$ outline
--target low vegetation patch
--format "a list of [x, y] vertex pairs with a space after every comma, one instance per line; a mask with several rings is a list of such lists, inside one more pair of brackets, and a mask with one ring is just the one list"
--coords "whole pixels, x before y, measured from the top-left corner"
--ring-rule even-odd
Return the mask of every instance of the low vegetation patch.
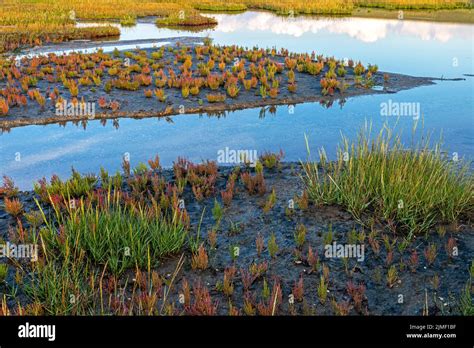
[[164, 18], [157, 19], [156, 23], [158, 26], [175, 27], [211, 27], [217, 24], [217, 22], [214, 18], [200, 15], [198, 12], [192, 11], [187, 12], [183, 11], [178, 13], [174, 13]]
[[[31, 117], [83, 118], [110, 115], [128, 115], [139, 110], [145, 114], [154, 113], [162, 116], [177, 113], [176, 105], [183, 105], [186, 113], [196, 109], [204, 109], [214, 102], [217, 108], [227, 108], [227, 105], [260, 106], [268, 102], [274, 103], [295, 98], [297, 102], [318, 99], [317, 92], [323, 97], [344, 98], [351, 95], [373, 93], [371, 87], [376, 84], [387, 86], [375, 65], [364, 66], [361, 62], [346, 61], [313, 53], [297, 54], [284, 49], [214, 45], [208, 38], [201, 44], [184, 44], [178, 41], [174, 44], [155, 48], [120, 51], [116, 49], [109, 54], [100, 49], [94, 53], [72, 53], [65, 55], [52, 54], [30, 58], [25, 57], [18, 61], [0, 58], [0, 118], [23, 114], [26, 107]], [[405, 83], [418, 84], [431, 83], [428, 79], [407, 78]]]
[[400, 9], [423, 10], [455, 9], [462, 8], [472, 8], [472, 2], [465, 0], [445, 0], [441, 1], [435, 0], [355, 0], [355, 5], [362, 7], [371, 7], [387, 9]]
[[236, 3], [220, 1], [200, 1], [193, 5], [197, 10], [208, 11], [231, 12], [238, 12], [247, 10], [248, 8], [245, 3]]

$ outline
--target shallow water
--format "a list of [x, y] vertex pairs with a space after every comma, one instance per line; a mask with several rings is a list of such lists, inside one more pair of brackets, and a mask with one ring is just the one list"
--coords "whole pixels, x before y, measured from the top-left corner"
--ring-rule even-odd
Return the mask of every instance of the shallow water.
[[[105, 127], [98, 121], [89, 121], [86, 129], [69, 123], [65, 128], [58, 125], [20, 127], [0, 135], [0, 174], [10, 175], [22, 189], [30, 188], [33, 181], [43, 176], [49, 177], [54, 173], [64, 177], [69, 175], [71, 166], [82, 172], [97, 172], [100, 166], [112, 171], [119, 170], [123, 153], [129, 153], [133, 165], [159, 154], [164, 166], [169, 166], [179, 156], [186, 156], [192, 160], [217, 159], [217, 152], [226, 148], [237, 150], [277, 151], [281, 148], [286, 152], [285, 160], [294, 161], [306, 158], [305, 133], [315, 156], [317, 147], [324, 146], [330, 156], [334, 156], [341, 132], [352, 138], [366, 122], [371, 122], [376, 131], [386, 122], [397, 125], [397, 129], [403, 131], [403, 139], [409, 144], [414, 123], [418, 123], [417, 136], [422, 128], [437, 138], [442, 134], [446, 151], [451, 154], [455, 152], [460, 157], [474, 158], [474, 90], [472, 77], [465, 77], [466, 81], [440, 81], [433, 85], [393, 94], [359, 97], [348, 100], [342, 108], [336, 103], [328, 109], [316, 103], [297, 105], [293, 109], [286, 106], [278, 107], [274, 115], [267, 110], [265, 117], [261, 117], [261, 109], [249, 109], [230, 113], [222, 118], [192, 115], [170, 117], [171, 123], [163, 119], [119, 119], [117, 130], [109, 119]], [[302, 17], [290, 19], [263, 12], [247, 12], [235, 15], [217, 14], [219, 25], [214, 29], [196, 33], [157, 28], [153, 23], [139, 23], [136, 27], [122, 28], [121, 40], [148, 39], [182, 36], [211, 36], [217, 44], [234, 44], [264, 47], [285, 47], [291, 51], [320, 53], [341, 58], [350, 58], [378, 64], [380, 70], [422, 76], [455, 78], [474, 73], [473, 50], [473, 25], [412, 21], [349, 18], [337, 19]], [[381, 115], [382, 106], [390, 101], [417, 103], [421, 112], [421, 118], [416, 122], [412, 114], [400, 117]]]

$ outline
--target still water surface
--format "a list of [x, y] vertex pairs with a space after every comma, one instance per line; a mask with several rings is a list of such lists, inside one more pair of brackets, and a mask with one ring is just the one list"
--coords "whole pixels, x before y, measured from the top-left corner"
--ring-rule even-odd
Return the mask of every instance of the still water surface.
[[431, 132], [436, 139], [442, 134], [446, 151], [455, 152], [461, 157], [474, 159], [474, 90], [473, 77], [465, 76], [474, 74], [474, 46], [473, 35], [474, 25], [416, 21], [348, 18], [323, 18], [301, 17], [290, 19], [263, 12], [247, 12], [235, 15], [213, 14], [220, 22], [216, 28], [197, 33], [158, 28], [152, 23], [138, 23], [135, 27], [121, 28], [120, 41], [185, 36], [210, 36], [217, 44], [235, 44], [251, 47], [283, 47], [295, 52], [313, 52], [339, 58], [348, 58], [378, 65], [380, 70], [422, 76], [455, 78], [464, 76], [466, 81], [440, 81], [433, 85], [389, 95], [367, 96], [350, 99], [341, 107], [336, 102], [330, 109], [315, 103], [297, 104], [294, 109], [284, 106], [278, 107], [273, 114], [268, 110], [263, 116], [260, 109], [249, 109], [230, 113], [221, 118], [196, 115], [176, 116], [169, 119], [120, 119], [115, 125], [109, 120], [104, 127], [99, 121], [89, 121], [85, 130], [80, 126], [69, 124], [64, 127], [57, 125], [20, 127], [0, 135], [0, 174], [11, 176], [22, 189], [28, 189], [36, 179], [54, 174], [67, 178], [72, 167], [82, 172], [97, 172], [100, 165], [112, 172], [118, 170], [124, 153], [130, 153], [132, 166], [160, 154], [163, 166], [170, 166], [177, 156], [185, 156], [194, 161], [217, 158], [217, 151], [223, 148], [277, 151], [282, 148], [286, 155], [284, 160], [295, 161], [306, 158], [305, 133], [313, 150], [322, 147], [333, 157], [342, 133], [352, 139], [367, 120], [376, 131], [385, 123], [396, 124], [408, 145], [412, 137], [413, 118], [409, 116], [399, 118], [380, 116], [381, 104], [390, 101], [419, 103], [422, 116], [418, 123], [418, 137], [423, 123], [424, 132]]

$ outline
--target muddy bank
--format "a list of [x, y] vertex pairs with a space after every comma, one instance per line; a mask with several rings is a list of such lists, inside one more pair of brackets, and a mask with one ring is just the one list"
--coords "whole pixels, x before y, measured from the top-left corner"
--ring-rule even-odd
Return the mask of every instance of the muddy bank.
[[[201, 84], [197, 93], [192, 93], [185, 97], [180, 87], [158, 86], [164, 90], [164, 97], [161, 101], [153, 95], [157, 82], [154, 73], [159, 72], [153, 69], [145, 76], [149, 81], [132, 90], [127, 90], [136, 77], [144, 78], [137, 70], [130, 72], [127, 67], [118, 66], [119, 74], [108, 75], [102, 64], [106, 58], [89, 55], [85, 58], [76, 54], [71, 60], [86, 60], [88, 64], [94, 59], [99, 60], [90, 66], [79, 68], [75, 62], [68, 74], [80, 72], [77, 76], [78, 93], [73, 95], [58, 75], [50, 69], [56, 69], [56, 65], [46, 60], [40, 63], [41, 72], [32, 72], [32, 60], [24, 59], [19, 69], [25, 74], [14, 84], [18, 86], [31, 76], [35, 76], [34, 85], [29, 86], [28, 95], [30, 100], [25, 101], [25, 105], [11, 105], [6, 115], [0, 118], [0, 127], [6, 129], [19, 126], [34, 124], [43, 124], [91, 119], [102, 119], [126, 117], [159, 117], [180, 114], [213, 113], [271, 105], [287, 105], [308, 102], [317, 102], [330, 103], [334, 101], [365, 95], [391, 93], [435, 83], [436, 78], [418, 77], [372, 70], [369, 78], [369, 70], [362, 69], [366, 72], [356, 74], [353, 66], [346, 66], [344, 74], [340, 76], [332, 68], [333, 78], [342, 88], [334, 87], [324, 92], [320, 81], [327, 78], [330, 68], [328, 64], [333, 58], [318, 58], [323, 67], [318, 73], [310, 73], [293, 67], [294, 77], [291, 82], [284, 64], [289, 52], [282, 55], [269, 50], [239, 51], [238, 47], [222, 53], [222, 47], [215, 58], [226, 59], [225, 70], [218, 68], [219, 61], [214, 62], [207, 74], [221, 76], [220, 87], [211, 89], [206, 84], [206, 75], [201, 75], [199, 65], [208, 63], [205, 56], [196, 57], [195, 45], [201, 46], [202, 38], [182, 38], [120, 42], [119, 48], [125, 44], [129, 46], [150, 45], [164, 45], [161, 58], [149, 61], [167, 73], [172, 70], [177, 75], [177, 79], [191, 79], [191, 87], [195, 80]], [[259, 54], [266, 64], [276, 64], [282, 67], [274, 77], [268, 79], [265, 95], [262, 96], [260, 75], [255, 85], [249, 88], [244, 88], [241, 78], [235, 83], [239, 93], [232, 97], [226, 89], [230, 79], [237, 79], [238, 71], [233, 70], [233, 64], [242, 60], [242, 68], [250, 81], [250, 68], [253, 63], [244, 57], [245, 52]], [[148, 56], [157, 52], [157, 48], [129, 49], [129, 51], [119, 50], [110, 55], [110, 59], [125, 61], [127, 58], [130, 65], [137, 65], [135, 58], [140, 54]], [[58, 99], [72, 104], [83, 101], [95, 108], [93, 112], [58, 110], [57, 105]], [[71, 44], [38, 48], [30, 53], [45, 52], [53, 47], [59, 49], [91, 49], [98, 46], [96, 43], [76, 42]], [[191, 76], [181, 76], [182, 67], [178, 61], [184, 53], [192, 58]], [[93, 77], [98, 67], [104, 72], [96, 86], [88, 80], [88, 85], [81, 85], [80, 78], [87, 74]], [[126, 70], [128, 80], [118, 81], [126, 87], [105, 88], [108, 83], [115, 84], [121, 73]], [[4, 96], [14, 92], [7, 89], [7, 78], [0, 81], [0, 89], [4, 89]], [[99, 45], [110, 50], [118, 45], [114, 42], [104, 42]], [[35, 96], [31, 94], [34, 90], [38, 91], [44, 102], [35, 102]], [[225, 100], [209, 101], [208, 95], [221, 95]], [[309, 64], [316, 64], [316, 57], [307, 57]], [[101, 101], [108, 104], [115, 103], [116, 107], [101, 106]], [[339, 64], [338, 70], [343, 62], [333, 60], [334, 64]], [[18, 96], [26, 95], [26, 92], [19, 92]], [[185, 53], [181, 51], [184, 46], [188, 49]], [[140, 70], [145, 66], [142, 60]], [[49, 71], [45, 75], [42, 71]], [[51, 96], [53, 90], [55, 95]]]
[[120, 49], [121, 46], [132, 46], [139, 47], [142, 45], [149, 45], [165, 43], [174, 45], [178, 42], [187, 45], [202, 43], [204, 38], [198, 37], [193, 37], [180, 36], [180, 37], [150, 39], [132, 40], [120, 40], [110, 39], [102, 40], [76, 40], [54, 44], [46, 44], [22, 50], [20, 56], [31, 56], [45, 54], [52, 52], [75, 51], [79, 52], [83, 50], [102, 48], [106, 49], [110, 48], [114, 49], [116, 47]]
[[[277, 281], [281, 285], [282, 300], [276, 311], [276, 315], [333, 315], [346, 310], [348, 315], [422, 315], [426, 311], [431, 315], [459, 314], [459, 298], [469, 279], [469, 269], [474, 256], [474, 227], [471, 222], [463, 221], [456, 226], [444, 226], [446, 233], [441, 235], [434, 229], [425, 236], [418, 236], [404, 250], [398, 248], [402, 238], [377, 224], [373, 227], [377, 232], [379, 249], [373, 247], [366, 238], [370, 230], [362, 226], [348, 213], [336, 206], [305, 206], [297, 204], [288, 212], [289, 201], [302, 193], [304, 188], [300, 176], [302, 169], [298, 163], [283, 163], [279, 169], [265, 169], [264, 173], [267, 189], [265, 195], [249, 195], [241, 182], [236, 182], [235, 194], [230, 206], [226, 207], [217, 234], [215, 245], [211, 247], [209, 232], [216, 229], [212, 210], [215, 198], [221, 203], [219, 191], [224, 190], [227, 180], [233, 169], [228, 167], [220, 167], [216, 187], [216, 194], [200, 202], [196, 201], [190, 188], [186, 187], [182, 195], [191, 223], [190, 233], [193, 238], [200, 232], [199, 240], [206, 246], [210, 265], [204, 270], [193, 270], [191, 266], [191, 253], [187, 246], [184, 250], [184, 264], [174, 280], [172, 289], [167, 301], [174, 306], [174, 314], [187, 313], [180, 299], [184, 279], [192, 286], [199, 284], [207, 288], [213, 303], [217, 304], [216, 314], [228, 315], [230, 302], [238, 314], [246, 315], [250, 303], [258, 315], [258, 304], [268, 304], [268, 293]], [[343, 245], [353, 243], [354, 235], [366, 234], [361, 243], [364, 247], [363, 260], [355, 257], [344, 258], [328, 256], [325, 251], [329, 233], [333, 234], [331, 242]], [[119, 291], [123, 291], [125, 303], [128, 309], [132, 304], [135, 274], [134, 270], [128, 270], [118, 280]], [[163, 260], [154, 270], [166, 281], [170, 281], [180, 259], [180, 254]], [[9, 216], [0, 204], [0, 235], [5, 241], [9, 240], [8, 228], [16, 224], [16, 220]], [[245, 291], [243, 283], [245, 273], [253, 265], [265, 265], [266, 269]], [[223, 294], [224, 270], [235, 266], [235, 274], [232, 278], [233, 290], [231, 294]], [[348, 282], [364, 286], [360, 303], [356, 305], [348, 288]], [[0, 293], [7, 292], [15, 286], [15, 269], [11, 266], [6, 282], [0, 285]], [[304, 225], [307, 231], [305, 240], [301, 247], [295, 245], [295, 231], [298, 225]], [[37, 210], [31, 192], [22, 192], [20, 197], [27, 210]], [[9, 306], [13, 309], [17, 300], [26, 305], [29, 301], [21, 285], [15, 299], [8, 297]], [[322, 303], [317, 291], [323, 272], [327, 280], [327, 299]], [[428, 245], [437, 246], [437, 257], [430, 266], [423, 255]], [[456, 241], [459, 253], [456, 257], [447, 257], [446, 244], [451, 237]], [[265, 214], [263, 207], [273, 188], [277, 197], [274, 206]], [[387, 285], [387, 271], [393, 264], [399, 270], [394, 284]], [[302, 278], [304, 295], [293, 302], [290, 295], [295, 293], [295, 285]], [[319, 265], [316, 270], [309, 264], [308, 257], [309, 247], [319, 259]], [[270, 255], [268, 243], [273, 234], [279, 250], [274, 256]], [[394, 245], [390, 257], [382, 239], [385, 234]], [[173, 171], [165, 170], [160, 174], [168, 181], [173, 182]], [[256, 241], [259, 235], [263, 238], [264, 246], [261, 252], [257, 252]], [[409, 262], [415, 250], [420, 259], [414, 265]], [[239, 250], [237, 257], [231, 253], [237, 246]], [[158, 309], [164, 301], [159, 294]], [[106, 274], [104, 283], [113, 278]]]

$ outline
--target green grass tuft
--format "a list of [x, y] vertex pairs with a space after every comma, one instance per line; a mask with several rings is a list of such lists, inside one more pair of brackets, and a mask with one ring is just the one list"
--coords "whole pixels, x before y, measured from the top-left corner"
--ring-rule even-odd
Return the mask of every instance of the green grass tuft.
[[113, 194], [109, 191], [103, 204], [95, 204], [81, 200], [74, 209], [69, 207], [64, 210], [54, 206], [56, 214], [54, 221], [45, 219], [46, 227], [41, 230], [41, 236], [45, 243], [45, 252], [51, 259], [60, 256], [64, 259], [82, 251], [86, 252], [86, 256], [96, 264], [107, 265], [115, 273], [120, 273], [127, 269], [135, 266], [142, 267], [147, 266], [149, 261], [155, 264], [161, 257], [180, 251], [186, 241], [187, 231], [177, 212], [165, 215], [157, 204], [151, 207], [135, 203], [133, 206], [121, 205], [121, 193], [117, 192]]
[[436, 224], [454, 222], [462, 215], [472, 214], [474, 205], [473, 192], [474, 180], [467, 164], [453, 162], [444, 155], [438, 143], [431, 149], [428, 138], [408, 149], [403, 146], [399, 135], [394, 135], [390, 129], [384, 127], [375, 139], [370, 138], [370, 127], [359, 133], [357, 141], [351, 142], [343, 136], [342, 145], [338, 149], [338, 159], [334, 162], [328, 162], [324, 149], [319, 152], [320, 163], [310, 162], [303, 163], [305, 171], [303, 178], [311, 200], [317, 204], [337, 204], [346, 208], [357, 220], [362, 220], [363, 214], [369, 213], [392, 226], [411, 233], [420, 233], [425, 232]]

